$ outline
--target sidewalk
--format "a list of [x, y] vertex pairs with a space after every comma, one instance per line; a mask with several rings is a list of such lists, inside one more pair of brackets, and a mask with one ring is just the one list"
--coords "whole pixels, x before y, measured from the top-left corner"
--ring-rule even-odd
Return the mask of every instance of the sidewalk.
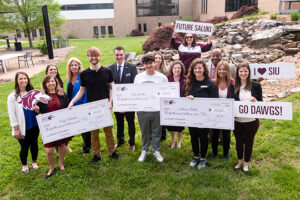
[[14, 81], [15, 73], [20, 71], [24, 71], [25, 72], [31, 77], [36, 74], [40, 72], [45, 70], [46, 66], [49, 64], [55, 64], [59, 62], [61, 62], [67, 59], [67, 54], [76, 47], [72, 46], [68, 46], [70, 47], [63, 48], [53, 49], [54, 53], [54, 58], [53, 60], [49, 60], [47, 55], [42, 55], [37, 48], [26, 48], [22, 51], [18, 51], [18, 52], [14, 51], [2, 50], [0, 51], [0, 55], [2, 55], [14, 53], [24, 53], [24, 54], [29, 51], [33, 51], [33, 58], [34, 66], [33, 68], [31, 62], [29, 62], [29, 68], [25, 66], [24, 62], [19, 63], [21, 67], [19, 70], [18, 60], [19, 59], [15, 58], [9, 60], [9, 64], [7, 67], [7, 72], [9, 73], [3, 73], [2, 67], [0, 65], [0, 84], [11, 81]]

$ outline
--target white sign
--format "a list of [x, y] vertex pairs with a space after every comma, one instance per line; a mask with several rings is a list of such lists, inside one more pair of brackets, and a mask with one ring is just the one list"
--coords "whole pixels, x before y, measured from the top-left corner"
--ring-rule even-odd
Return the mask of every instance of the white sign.
[[97, 101], [93, 102], [76, 106], [71, 109], [63, 109], [43, 114], [37, 115], [37, 120], [41, 134], [44, 145], [45, 144], [65, 138], [73, 136], [82, 133], [113, 125], [113, 120], [111, 112], [108, 103], [108, 99], [104, 99]]
[[164, 83], [160, 83], [138, 84], [113, 84], [113, 108], [114, 112], [137, 111], [160, 111], [160, 98], [165, 97], [174, 98], [180, 96], [180, 89], [179, 82], [168, 82]]
[[160, 121], [161, 125], [172, 126], [182, 126], [195, 127], [206, 128], [221, 129], [234, 130], [234, 109], [233, 111], [234, 103], [234, 99], [210, 98], [196, 98], [193, 100], [186, 98], [162, 98], [160, 102], [161, 106], [160, 117]]
[[235, 101], [234, 107], [235, 113], [235, 117], [252, 118], [274, 119], [288, 120], [292, 120], [293, 117], [292, 104], [291, 102], [253, 102], [239, 101]]
[[211, 35], [213, 31], [213, 24], [209, 23], [189, 22], [191, 21], [176, 21], [175, 28], [174, 32], [191, 33], [194, 34], [198, 34]]
[[270, 64], [250, 64], [251, 74], [251, 79], [255, 79], [259, 78], [259, 77], [268, 79], [285, 78], [295, 78], [295, 63], [272, 63]]

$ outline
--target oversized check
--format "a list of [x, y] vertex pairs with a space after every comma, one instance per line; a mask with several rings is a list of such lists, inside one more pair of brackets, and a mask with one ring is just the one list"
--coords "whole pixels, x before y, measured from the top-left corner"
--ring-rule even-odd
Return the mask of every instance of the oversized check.
[[295, 78], [296, 74], [295, 73], [295, 63], [271, 63], [269, 64], [250, 64], [251, 74], [251, 79], [255, 79], [259, 78], [259, 77], [268, 79], [285, 78]]
[[67, 108], [44, 114], [37, 115], [37, 120], [41, 134], [44, 145], [45, 144], [82, 133], [101, 128], [113, 125], [113, 120], [111, 112], [108, 103], [108, 99], [105, 99], [93, 102], [76, 106], [71, 109]]
[[160, 117], [160, 121], [161, 125], [174, 126], [182, 126], [195, 127], [208, 128], [221, 129], [234, 130], [234, 109], [233, 111], [234, 103], [234, 99], [208, 98], [196, 98], [193, 100], [186, 98], [162, 98], [160, 102], [161, 106]]
[[251, 102], [239, 101], [235, 101], [234, 108], [235, 106], [235, 116], [237, 117], [250, 118], [258, 118], [271, 119], [292, 120], [293, 117], [292, 104], [291, 102]]
[[192, 21], [176, 21], [175, 28], [174, 32], [180, 32], [187, 33], [198, 34], [211, 35], [213, 31], [214, 25], [210, 23], [190, 22]]
[[179, 82], [168, 82], [164, 83], [160, 83], [138, 84], [113, 84], [113, 108], [114, 112], [137, 111], [160, 111], [160, 98], [165, 97], [171, 98], [180, 97], [180, 89]]

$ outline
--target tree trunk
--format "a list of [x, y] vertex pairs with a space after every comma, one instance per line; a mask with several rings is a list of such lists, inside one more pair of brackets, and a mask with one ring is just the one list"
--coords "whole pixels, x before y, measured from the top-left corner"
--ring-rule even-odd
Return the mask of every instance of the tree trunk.
[[26, 31], [28, 38], [30, 48], [32, 48], [33, 47], [32, 40], [31, 32], [28, 28], [24, 31]]

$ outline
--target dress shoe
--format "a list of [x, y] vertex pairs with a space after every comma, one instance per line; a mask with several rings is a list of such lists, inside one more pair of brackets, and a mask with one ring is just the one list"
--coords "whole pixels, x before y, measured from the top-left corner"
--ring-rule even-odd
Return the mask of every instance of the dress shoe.
[[229, 154], [225, 155], [224, 154], [224, 158], [226, 159], [227, 162], [230, 158]]
[[29, 173], [29, 169], [25, 169], [27, 170], [21, 170], [22, 173]]
[[247, 170], [244, 170], [244, 168], [242, 168], [242, 171], [246, 176], [249, 172], [249, 167], [250, 169], [249, 165]]
[[125, 143], [123, 142], [119, 142], [115, 144], [115, 148], [119, 147], [123, 144]]
[[53, 174], [56, 170], [56, 168], [54, 168], [54, 169], [48, 176], [48, 173], [46, 173], [45, 178], [46, 179], [52, 176]]
[[130, 147], [130, 151], [133, 152], [135, 151], [135, 145], [131, 145]]
[[92, 165], [96, 163], [101, 160], [101, 157], [97, 157], [99, 156], [94, 155], [93, 159], [90, 161], [90, 165]]
[[239, 168], [236, 168], [234, 165], [233, 170], [235, 171], [239, 171], [237, 170], [241, 169], [241, 165]]
[[115, 151], [112, 153], [113, 154], [108, 157], [112, 158], [119, 159], [120, 157]]

